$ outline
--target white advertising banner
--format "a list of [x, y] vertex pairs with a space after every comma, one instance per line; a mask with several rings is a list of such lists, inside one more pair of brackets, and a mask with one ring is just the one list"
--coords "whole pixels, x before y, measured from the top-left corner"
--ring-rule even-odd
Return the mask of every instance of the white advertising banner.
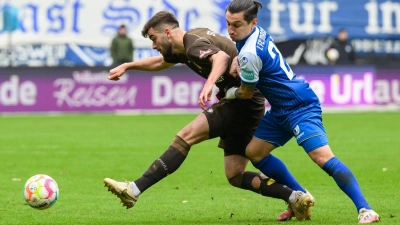
[[[67, 44], [87, 45], [101, 47], [109, 47], [112, 37], [116, 35], [117, 27], [122, 24], [127, 26], [129, 34], [134, 40], [136, 47], [151, 47], [151, 42], [141, 36], [141, 30], [146, 21], [157, 12], [163, 10], [167, 10], [173, 12], [177, 17], [181, 24], [179, 25], [186, 30], [196, 27], [207, 27], [217, 32], [226, 34], [224, 13], [226, 5], [231, 1], [227, 0], [203, 0], [199, 1], [167, 0], [144, 0], [140, 1], [136, 0], [16, 0], [8, 1], [0, 0], [0, 8], [9, 5], [19, 8], [19, 19], [20, 27], [12, 35], [12, 45], [37, 44]], [[0, 47], [6, 47], [9, 40], [9, 35], [4, 31], [0, 33]]]

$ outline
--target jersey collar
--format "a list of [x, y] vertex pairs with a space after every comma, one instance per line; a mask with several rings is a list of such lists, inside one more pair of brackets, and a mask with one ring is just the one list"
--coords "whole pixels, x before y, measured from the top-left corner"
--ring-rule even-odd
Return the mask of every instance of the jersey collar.
[[254, 27], [252, 31], [247, 37], [242, 40], [238, 42], [236, 42], [236, 47], [239, 52], [240, 52], [240, 51], [245, 44], [248, 39], [256, 30], [256, 28], [259, 26], [255, 26], [257, 27]]

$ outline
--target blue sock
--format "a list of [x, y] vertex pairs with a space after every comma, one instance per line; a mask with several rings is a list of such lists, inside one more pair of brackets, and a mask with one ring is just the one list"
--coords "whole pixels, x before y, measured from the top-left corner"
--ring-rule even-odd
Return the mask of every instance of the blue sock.
[[297, 181], [289, 171], [286, 166], [281, 160], [274, 156], [270, 154], [269, 155], [265, 157], [261, 160], [258, 162], [252, 164], [257, 168], [265, 175], [273, 179], [277, 182], [281, 184], [285, 185], [294, 190], [296, 190], [306, 192], [305, 190]]
[[371, 208], [364, 197], [362, 193], [359, 185], [355, 177], [348, 167], [344, 164], [337, 158], [333, 157], [324, 164], [323, 169], [328, 175], [332, 176], [335, 181], [341, 190], [347, 194], [351, 199], [356, 206], [358, 212], [362, 208], [371, 209]]

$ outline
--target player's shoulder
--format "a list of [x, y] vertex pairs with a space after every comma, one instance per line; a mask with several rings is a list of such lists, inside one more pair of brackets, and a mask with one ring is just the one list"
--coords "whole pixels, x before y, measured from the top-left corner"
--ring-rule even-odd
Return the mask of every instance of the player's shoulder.
[[203, 27], [199, 27], [197, 28], [193, 28], [187, 31], [187, 33], [191, 34], [202, 33], [209, 31], [212, 31], [208, 28]]
[[254, 32], [250, 35], [245, 44], [241, 50], [239, 54], [253, 55], [258, 56], [262, 58], [267, 54], [268, 50], [268, 42], [272, 40], [270, 35], [262, 28], [258, 26], [257, 26]]
[[207, 40], [207, 32], [210, 30], [207, 28], [194, 28], [187, 31], [183, 38], [184, 44], [186, 46], [190, 46], [196, 42], [200, 39]]
[[194, 38], [198, 39], [200, 38], [204, 38], [210, 35], [213, 31], [207, 28], [194, 28], [189, 30], [188, 30], [185, 35], [184, 38]]

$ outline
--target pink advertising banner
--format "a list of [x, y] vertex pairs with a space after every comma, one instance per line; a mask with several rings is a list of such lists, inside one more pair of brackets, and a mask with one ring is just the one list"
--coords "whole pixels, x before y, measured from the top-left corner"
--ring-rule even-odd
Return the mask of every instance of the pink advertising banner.
[[[5, 68], [0, 71], [0, 113], [51, 112], [110, 112], [120, 110], [178, 110], [201, 110], [198, 105], [198, 97], [206, 80], [195, 74], [188, 68], [184, 66], [177, 66], [167, 70], [158, 72], [148, 72], [128, 71], [120, 81], [108, 81], [108, 68], [87, 68], [67, 67], [57, 68], [53, 67], [43, 68]], [[350, 67], [323, 66], [319, 67], [305, 66], [298, 66], [293, 69], [299, 77], [307, 80], [318, 96], [323, 106], [336, 107], [382, 105], [393, 104], [400, 104], [400, 68]], [[213, 95], [212, 103], [217, 100]]]

